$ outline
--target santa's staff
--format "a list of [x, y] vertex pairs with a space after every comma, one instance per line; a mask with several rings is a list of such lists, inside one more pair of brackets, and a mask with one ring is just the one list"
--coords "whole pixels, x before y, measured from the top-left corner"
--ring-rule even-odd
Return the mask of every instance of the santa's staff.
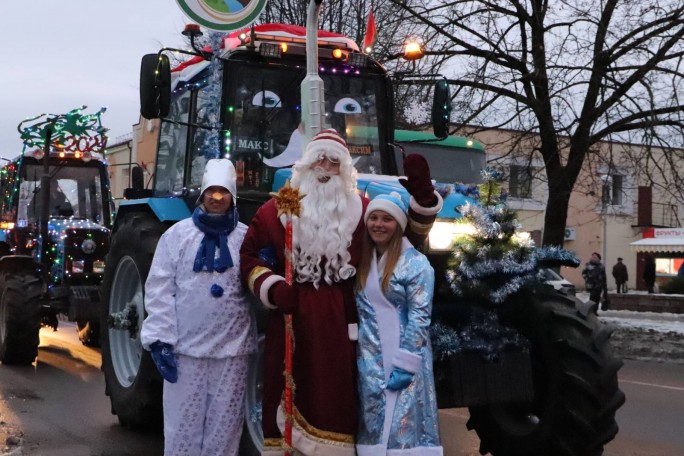
[[[304, 196], [295, 188], [291, 187], [289, 181], [276, 193], [270, 193], [276, 200], [276, 206], [278, 210], [278, 217], [285, 214], [285, 280], [288, 285], [293, 285], [293, 275], [292, 266], [293, 254], [292, 250], [293, 238], [292, 215], [300, 216], [300, 201]], [[294, 346], [294, 336], [292, 324], [292, 315], [286, 313], [285, 318], [285, 391], [285, 436], [286, 456], [291, 456], [292, 444], [293, 404], [295, 386], [292, 371], [292, 365]]]

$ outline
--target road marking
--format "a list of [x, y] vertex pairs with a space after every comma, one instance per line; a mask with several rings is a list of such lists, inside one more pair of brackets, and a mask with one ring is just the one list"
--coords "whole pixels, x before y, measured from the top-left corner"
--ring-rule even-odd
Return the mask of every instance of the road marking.
[[684, 391], [684, 387], [680, 387], [663, 385], [655, 384], [644, 382], [626, 380], [620, 379], [619, 382], [622, 383], [626, 383], [643, 386], [647, 386], [665, 389], [677, 391]]

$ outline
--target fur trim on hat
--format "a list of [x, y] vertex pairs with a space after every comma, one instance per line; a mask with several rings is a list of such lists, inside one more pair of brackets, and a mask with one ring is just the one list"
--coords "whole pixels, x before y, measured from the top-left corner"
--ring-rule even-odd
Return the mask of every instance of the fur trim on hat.
[[388, 195], [386, 194], [376, 196], [368, 205], [364, 217], [364, 222], [366, 222], [373, 211], [380, 210], [386, 212], [395, 219], [402, 228], [402, 233], [405, 229], [407, 224], [406, 206], [401, 199], [400, 195], [396, 192], [393, 192]]
[[310, 163], [317, 161], [320, 155], [325, 155], [330, 158], [331, 157], [336, 158], [341, 161], [350, 155], [345, 140], [338, 132], [333, 129], [326, 129], [316, 134], [308, 144], [305, 152], [305, 156]]

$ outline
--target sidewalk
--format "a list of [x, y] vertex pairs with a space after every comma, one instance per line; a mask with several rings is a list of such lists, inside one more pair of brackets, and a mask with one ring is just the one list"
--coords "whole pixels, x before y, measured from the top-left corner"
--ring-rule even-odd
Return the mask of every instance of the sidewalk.
[[[673, 332], [680, 334], [684, 334], [684, 314], [648, 312], [641, 312], [622, 310], [611, 310], [603, 311], [598, 309], [599, 319], [603, 322], [611, 324], [621, 328], [640, 329], [648, 332], [667, 333]], [[589, 294], [585, 292], [577, 292], [577, 298], [585, 302], [589, 301]], [[645, 292], [629, 292], [632, 294], [648, 294]]]

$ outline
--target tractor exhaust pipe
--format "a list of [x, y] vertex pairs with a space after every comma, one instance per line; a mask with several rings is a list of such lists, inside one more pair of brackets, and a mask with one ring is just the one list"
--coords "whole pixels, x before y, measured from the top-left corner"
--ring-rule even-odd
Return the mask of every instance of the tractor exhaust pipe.
[[320, 77], [318, 71], [318, 41], [317, 37], [319, 18], [322, 0], [310, 0], [307, 11], [306, 38], [307, 68], [307, 74], [301, 85], [302, 121], [304, 123], [306, 142], [310, 141], [313, 136], [322, 130], [324, 123], [325, 110], [324, 103], [324, 88], [323, 81]]

